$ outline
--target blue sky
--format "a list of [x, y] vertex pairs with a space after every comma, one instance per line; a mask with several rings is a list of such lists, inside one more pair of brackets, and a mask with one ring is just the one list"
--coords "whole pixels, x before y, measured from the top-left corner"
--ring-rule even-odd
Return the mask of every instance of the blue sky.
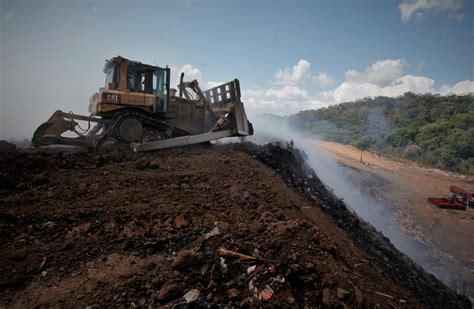
[[[86, 113], [89, 96], [105, 83], [102, 68], [105, 60], [118, 54], [141, 62], [168, 65], [177, 73], [184, 70], [189, 78], [197, 78], [204, 87], [236, 78], [240, 79], [247, 108], [252, 112], [270, 111], [279, 114], [289, 114], [302, 109], [315, 108], [367, 96], [383, 95], [396, 96], [408, 90], [413, 92], [462, 93], [473, 91], [474, 70], [473, 49], [473, 0], [282, 1], [17, 1], [0, 0], [1, 96], [0, 137], [29, 137], [35, 127], [57, 109]], [[23, 128], [17, 123], [28, 123]]]

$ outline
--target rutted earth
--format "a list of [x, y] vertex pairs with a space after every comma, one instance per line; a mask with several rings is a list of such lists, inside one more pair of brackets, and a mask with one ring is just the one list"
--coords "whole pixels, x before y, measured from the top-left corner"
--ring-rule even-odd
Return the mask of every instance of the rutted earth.
[[50, 306], [71, 307], [106, 307], [117, 305], [137, 307], [158, 306], [269, 306], [292, 307], [341, 305], [348, 307], [411, 307], [430, 306], [470, 308], [470, 301], [452, 291], [432, 276], [427, 274], [393, 247], [382, 235], [353, 215], [342, 202], [328, 192], [313, 172], [304, 166], [303, 157], [298, 151], [278, 145], [257, 146], [247, 144], [231, 146], [182, 148], [145, 154], [112, 153], [108, 155], [84, 152], [73, 154], [11, 152], [0, 155], [0, 307]]
[[434, 169], [427, 168], [405, 160], [395, 161], [376, 154], [360, 150], [354, 147], [330, 142], [318, 142], [320, 148], [325, 149], [340, 163], [349, 168], [345, 172], [360, 191], [381, 201], [380, 207], [390, 214], [398, 224], [404, 234], [408, 235], [427, 248], [424, 265], [439, 276], [453, 288], [474, 298], [474, 246], [472, 245], [474, 237], [474, 213], [472, 208], [463, 211], [439, 209], [427, 202], [427, 197], [448, 197], [450, 185], [467, 188], [474, 189], [474, 179], [471, 177]]

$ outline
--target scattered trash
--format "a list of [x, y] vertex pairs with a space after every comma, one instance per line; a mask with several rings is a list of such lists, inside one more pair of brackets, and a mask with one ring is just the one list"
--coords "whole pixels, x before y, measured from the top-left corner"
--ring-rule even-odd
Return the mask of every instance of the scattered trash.
[[220, 234], [220, 230], [219, 227], [215, 226], [217, 227], [215, 227], [203, 237], [205, 238], [203, 239], [207, 240], [212, 237]]
[[337, 298], [340, 299], [344, 300], [349, 298], [350, 294], [351, 294], [350, 291], [347, 290], [342, 288], [337, 288]]
[[254, 279], [251, 279], [249, 282], [249, 290], [256, 292], [257, 290], [254, 284]]
[[256, 265], [254, 265], [247, 268], [247, 274], [250, 274], [254, 272], [256, 268]]
[[193, 289], [187, 292], [187, 293], [183, 295], [184, 300], [185, 298], [186, 303], [189, 303], [194, 301], [199, 298], [200, 294], [199, 290], [197, 289]]
[[237, 258], [241, 260], [256, 260], [256, 257], [251, 256], [243, 254], [226, 249], [221, 247], [217, 251], [219, 255], [223, 256], [227, 256]]
[[227, 294], [230, 299], [235, 299], [239, 297], [240, 295], [239, 291], [237, 289], [233, 288], [229, 290], [228, 289]]
[[45, 266], [45, 265], [47, 261], [47, 257], [44, 257], [42, 260], [42, 261], [38, 267], [37, 271], [39, 272], [42, 271]]
[[277, 276], [273, 278], [272, 277], [272, 282], [283, 283], [285, 283], [285, 278], [281, 275], [279, 275]]
[[273, 273], [275, 273], [276, 269], [274, 264], [270, 264], [267, 268], [268, 272]]
[[43, 223], [43, 226], [47, 228], [53, 228], [55, 225], [55, 223], [51, 221], [46, 221], [48, 222]]
[[225, 259], [221, 257], [220, 260], [220, 265], [222, 269], [223, 273], [227, 273], [227, 269], [228, 269], [226, 262], [225, 264]]
[[373, 291], [375, 294], [391, 299], [394, 299], [394, 297], [392, 296], [381, 292]]
[[453, 198], [447, 199], [449, 198], [428, 198], [427, 201], [432, 204], [439, 208], [445, 209], [462, 210], [466, 210], [466, 208], [467, 208], [465, 204]]
[[262, 290], [259, 294], [258, 299], [261, 300], [268, 300], [272, 297], [274, 293], [271, 289], [267, 287], [266, 289]]

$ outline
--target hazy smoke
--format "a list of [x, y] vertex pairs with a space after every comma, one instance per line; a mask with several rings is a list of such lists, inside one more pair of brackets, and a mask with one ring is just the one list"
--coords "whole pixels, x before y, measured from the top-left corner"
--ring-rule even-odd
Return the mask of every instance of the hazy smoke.
[[[272, 115], [249, 115], [254, 127], [255, 134], [252, 138], [253, 142], [260, 144], [276, 141], [288, 142], [294, 140], [294, 147], [303, 150], [308, 156], [307, 162], [315, 171], [323, 183], [328, 187], [340, 198], [344, 200], [345, 204], [361, 218], [383, 233], [399, 250], [407, 255], [429, 272], [435, 275], [446, 283], [450, 284], [450, 274], [448, 270], [430, 257], [432, 248], [401, 232], [399, 223], [390, 213], [390, 205], [383, 205], [387, 202], [377, 200], [373, 197], [363, 195], [349, 178], [348, 169], [340, 165], [324, 150], [320, 148], [315, 137], [306, 137], [289, 128], [284, 118], [280, 118]], [[380, 123], [373, 124], [380, 128]], [[463, 267], [460, 263], [458, 267]]]

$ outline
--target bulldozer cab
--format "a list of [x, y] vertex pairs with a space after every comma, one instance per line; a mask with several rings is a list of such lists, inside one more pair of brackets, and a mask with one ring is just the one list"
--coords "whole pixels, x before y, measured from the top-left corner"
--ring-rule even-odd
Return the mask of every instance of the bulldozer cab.
[[156, 66], [147, 65], [140, 62], [133, 61], [117, 56], [106, 62], [104, 69], [106, 76], [106, 89], [128, 92], [150, 94], [156, 96], [156, 111], [161, 112], [166, 112], [169, 104], [170, 88], [170, 69]]

